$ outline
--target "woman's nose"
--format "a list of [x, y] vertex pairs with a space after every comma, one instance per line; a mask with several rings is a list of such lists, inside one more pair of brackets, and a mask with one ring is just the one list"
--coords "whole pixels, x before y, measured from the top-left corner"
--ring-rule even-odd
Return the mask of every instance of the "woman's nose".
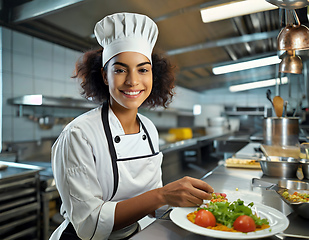
[[139, 84], [139, 81], [138, 74], [134, 72], [129, 72], [129, 73], [126, 78], [126, 82], [125, 83], [130, 86], [135, 86]]

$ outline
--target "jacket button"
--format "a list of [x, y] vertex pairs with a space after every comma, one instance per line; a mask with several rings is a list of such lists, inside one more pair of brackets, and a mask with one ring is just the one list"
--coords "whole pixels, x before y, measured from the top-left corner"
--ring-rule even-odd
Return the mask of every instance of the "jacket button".
[[118, 143], [120, 142], [120, 137], [118, 136], [117, 135], [114, 139], [115, 142]]
[[142, 136], [143, 141], [144, 140], [146, 140], [146, 138], [147, 138], [145, 134]]

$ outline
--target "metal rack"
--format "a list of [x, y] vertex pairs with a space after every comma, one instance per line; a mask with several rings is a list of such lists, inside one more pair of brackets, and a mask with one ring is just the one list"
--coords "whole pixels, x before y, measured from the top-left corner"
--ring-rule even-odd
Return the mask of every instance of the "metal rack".
[[4, 240], [23, 239], [40, 239], [40, 209], [39, 172], [41, 168], [27, 165], [0, 161], [0, 164], [9, 166], [0, 172], [0, 239]]

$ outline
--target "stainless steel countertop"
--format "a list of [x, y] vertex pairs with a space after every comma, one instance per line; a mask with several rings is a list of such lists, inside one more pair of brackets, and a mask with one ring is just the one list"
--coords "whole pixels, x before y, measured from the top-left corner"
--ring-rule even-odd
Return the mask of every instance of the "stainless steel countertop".
[[[309, 219], [305, 219], [298, 216], [293, 211], [279, 196], [275, 191], [268, 190], [258, 187], [252, 187], [251, 184], [252, 178], [260, 178], [268, 182], [277, 183], [280, 179], [276, 178], [272, 178], [264, 176], [261, 170], [247, 169], [226, 168], [224, 165], [220, 165], [211, 172], [212, 173], [207, 174], [203, 180], [210, 184], [214, 188], [216, 192], [223, 192], [227, 194], [227, 196], [236, 196], [245, 200], [263, 204], [275, 208], [288, 216], [290, 223], [289, 227], [286, 229], [282, 235], [269, 237], [263, 239], [295, 239], [287, 236], [288, 234], [295, 235], [300, 235], [304, 239], [309, 239], [309, 233], [308, 229], [309, 223]], [[170, 219], [158, 219], [153, 223], [130, 239], [135, 240], [158, 240], [156, 239], [165, 240], [177, 240], [184, 239], [189, 240], [210, 239], [214, 239], [214, 238], [198, 235], [187, 231], [177, 226]]]

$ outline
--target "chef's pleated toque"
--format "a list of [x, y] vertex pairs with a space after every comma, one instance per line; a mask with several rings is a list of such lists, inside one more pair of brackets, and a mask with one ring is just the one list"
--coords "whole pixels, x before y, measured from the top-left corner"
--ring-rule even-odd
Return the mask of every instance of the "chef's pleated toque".
[[103, 48], [102, 59], [102, 66], [104, 66], [111, 58], [120, 53], [125, 52], [136, 52], [140, 53], [144, 55], [151, 61], [151, 57], [152, 51], [156, 42], [158, 34], [158, 29], [156, 23], [151, 19], [147, 16], [139, 14], [133, 13], [115, 13], [104, 18], [96, 23], [94, 30], [95, 35], [98, 42]]

